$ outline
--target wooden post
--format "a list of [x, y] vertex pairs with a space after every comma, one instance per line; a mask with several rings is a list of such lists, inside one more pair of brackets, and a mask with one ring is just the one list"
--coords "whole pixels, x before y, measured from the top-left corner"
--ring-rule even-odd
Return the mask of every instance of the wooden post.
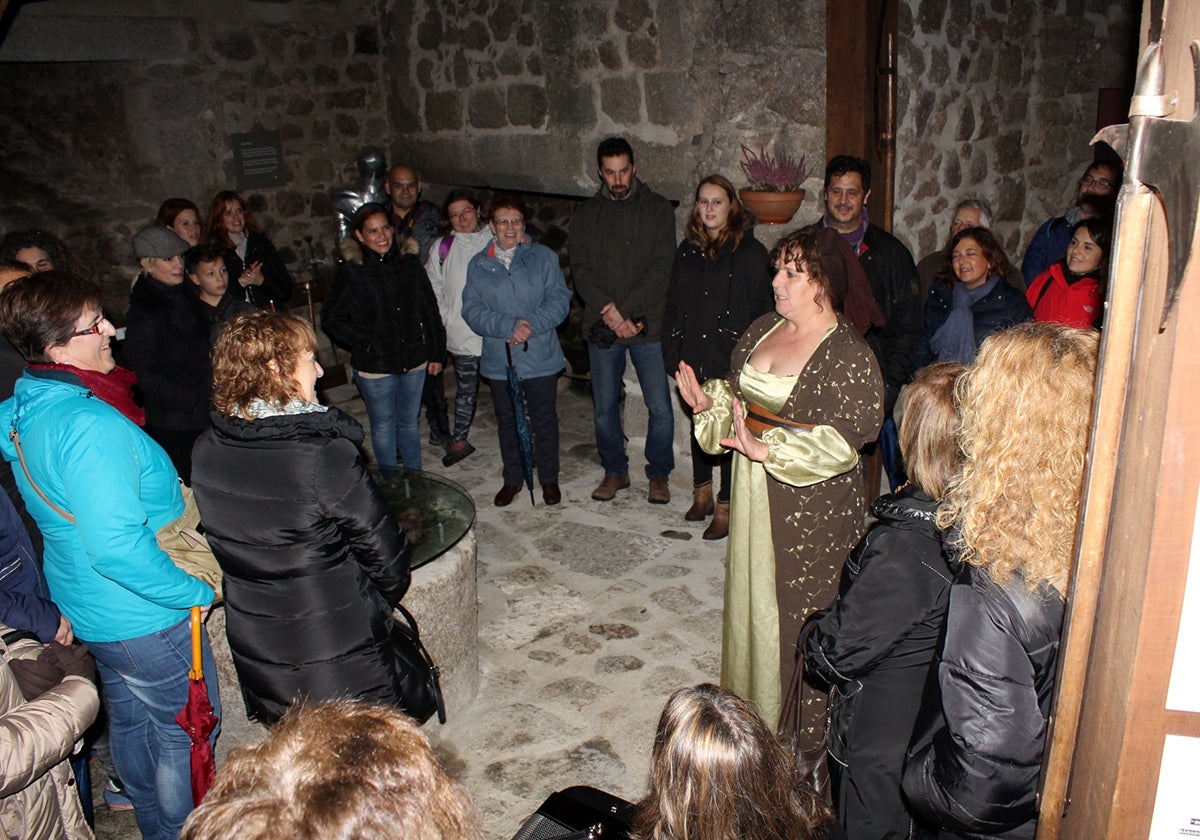
[[[1168, 222], [1179, 234], [1180, 218], [1167, 219], [1157, 194], [1133, 183], [1123, 191], [1119, 208], [1088, 471], [1060, 670], [1059, 692], [1042, 793], [1038, 840], [1148, 837], [1166, 735], [1200, 736], [1200, 712], [1168, 711], [1165, 698], [1175, 659], [1190, 551], [1200, 489], [1200, 330], [1200, 259], [1193, 260], [1181, 278], [1171, 278], [1167, 249]], [[1173, 120], [1190, 121], [1196, 109], [1190, 42], [1200, 36], [1200, 0], [1172, 0], [1162, 31], [1165, 91], [1178, 93]], [[1152, 18], [1165, 4], [1149, 1], [1143, 15], [1143, 54], [1149, 33], [1161, 29]], [[1181, 284], [1177, 302], [1169, 306], [1168, 284], [1177, 279]], [[1200, 771], [1190, 780], [1195, 799], [1200, 799]], [[1194, 232], [1185, 232], [1182, 248], [1194, 247]], [[1200, 184], [1191, 184], [1191, 203], [1195, 206]]]

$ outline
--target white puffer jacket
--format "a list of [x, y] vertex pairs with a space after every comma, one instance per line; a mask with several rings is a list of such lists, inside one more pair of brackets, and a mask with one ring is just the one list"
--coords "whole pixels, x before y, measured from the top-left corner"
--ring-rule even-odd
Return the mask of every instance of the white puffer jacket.
[[35, 640], [23, 639], [7, 644], [2, 639], [11, 629], [0, 623], [0, 836], [25, 840], [61, 840], [94, 837], [84, 817], [69, 759], [76, 742], [98, 714], [99, 701], [96, 687], [84, 677], [70, 676], [32, 701], [25, 700], [8, 663], [15, 659], [36, 659], [44, 646]]
[[462, 318], [462, 293], [465, 286], [468, 265], [473, 257], [487, 246], [492, 238], [492, 232], [486, 225], [473, 233], [452, 233], [453, 241], [444, 262], [440, 258], [441, 236], [433, 242], [425, 268], [437, 299], [441, 316], [447, 332], [447, 349], [452, 355], [482, 356], [482, 338], [471, 329]]

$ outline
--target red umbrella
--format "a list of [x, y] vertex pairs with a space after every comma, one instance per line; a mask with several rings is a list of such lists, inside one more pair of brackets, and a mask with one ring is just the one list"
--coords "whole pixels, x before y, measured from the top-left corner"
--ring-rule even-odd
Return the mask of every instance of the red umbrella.
[[175, 719], [191, 738], [191, 786], [194, 805], [199, 805], [212, 784], [215, 773], [214, 755], [209, 738], [218, 722], [209, 698], [202, 667], [202, 638], [201, 607], [194, 605], [191, 609], [192, 652], [192, 667], [189, 673], [189, 690], [187, 703]]

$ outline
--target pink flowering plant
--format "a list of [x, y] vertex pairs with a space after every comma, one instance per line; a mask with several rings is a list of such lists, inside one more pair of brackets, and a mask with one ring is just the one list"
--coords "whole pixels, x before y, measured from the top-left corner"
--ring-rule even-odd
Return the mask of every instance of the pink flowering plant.
[[807, 178], [807, 172], [804, 154], [798, 160], [785, 154], [773, 155], [761, 149], [757, 153], [742, 143], [742, 160], [740, 165], [748, 180], [751, 189], [759, 191], [782, 192], [798, 190]]

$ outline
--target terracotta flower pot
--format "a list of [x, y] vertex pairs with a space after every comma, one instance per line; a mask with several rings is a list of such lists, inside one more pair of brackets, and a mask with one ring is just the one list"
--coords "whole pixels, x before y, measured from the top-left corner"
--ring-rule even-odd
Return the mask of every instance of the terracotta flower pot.
[[753, 210], [762, 224], [782, 224], [788, 222], [796, 212], [804, 200], [806, 193], [804, 189], [784, 192], [758, 191], [747, 188], [739, 189], [739, 195], [744, 205]]

